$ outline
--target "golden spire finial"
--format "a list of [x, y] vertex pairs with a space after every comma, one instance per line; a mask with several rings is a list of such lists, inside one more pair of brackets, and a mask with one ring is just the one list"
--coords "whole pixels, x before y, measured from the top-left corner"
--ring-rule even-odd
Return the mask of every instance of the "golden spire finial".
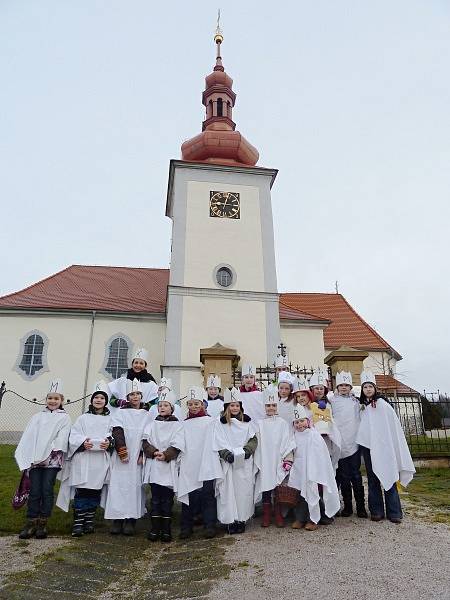
[[222, 31], [220, 27], [220, 19], [221, 15], [220, 8], [218, 10], [217, 24], [215, 33], [214, 37], [214, 41], [219, 45], [223, 42], [223, 35]]

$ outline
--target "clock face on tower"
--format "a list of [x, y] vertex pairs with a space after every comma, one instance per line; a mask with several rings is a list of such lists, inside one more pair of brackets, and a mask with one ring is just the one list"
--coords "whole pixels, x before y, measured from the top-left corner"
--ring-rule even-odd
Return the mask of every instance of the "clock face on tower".
[[240, 218], [240, 197], [239, 193], [233, 192], [210, 191], [210, 217], [238, 219]]

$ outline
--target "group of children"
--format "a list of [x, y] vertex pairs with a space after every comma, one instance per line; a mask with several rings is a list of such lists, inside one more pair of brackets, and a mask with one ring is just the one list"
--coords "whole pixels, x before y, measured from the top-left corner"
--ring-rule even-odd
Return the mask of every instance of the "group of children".
[[[364, 459], [368, 481], [368, 503], [371, 519], [378, 522], [386, 517], [394, 523], [400, 523], [403, 516], [396, 481], [407, 486], [415, 471], [400, 423], [394, 410], [377, 391], [374, 375], [367, 371], [361, 373], [361, 398], [354, 397], [351, 373], [337, 373], [335, 394], [329, 392], [326, 372], [319, 369], [307, 380], [293, 376], [288, 370], [286, 357], [277, 357], [276, 380], [262, 391], [258, 389], [253, 365], [243, 365], [241, 387], [225, 388], [222, 396], [220, 376], [208, 376], [206, 388], [192, 386], [180, 403], [171, 389], [171, 381], [163, 378], [158, 386], [147, 370], [147, 351], [140, 348], [133, 358], [131, 367], [124, 376], [108, 384], [100, 381], [91, 396], [88, 412], [80, 416], [73, 425], [63, 407], [64, 398], [60, 381], [52, 382], [43, 411], [33, 416], [22, 436], [15, 455], [20, 470], [28, 473], [31, 484], [25, 525], [19, 535], [22, 539], [47, 536], [47, 520], [53, 509], [53, 492], [57, 473], [61, 482], [56, 505], [68, 512], [71, 500], [74, 514], [72, 536], [77, 537], [93, 532], [96, 509], [103, 506], [105, 519], [112, 520], [111, 535], [134, 535], [136, 521], [146, 513], [146, 486], [151, 489], [149, 541], [171, 541], [172, 510], [175, 497], [181, 504], [180, 539], [189, 538], [197, 521], [203, 522], [205, 538], [215, 537], [218, 523], [226, 527], [229, 533], [242, 533], [262, 501], [262, 527], [268, 527], [274, 520], [277, 527], [284, 527], [286, 518], [292, 513], [294, 529], [316, 530], [319, 524], [330, 525], [336, 515], [347, 517], [353, 513], [352, 494], [355, 500], [357, 517], [367, 518], [361, 471], [361, 454]], [[341, 509], [339, 487], [344, 501]]]

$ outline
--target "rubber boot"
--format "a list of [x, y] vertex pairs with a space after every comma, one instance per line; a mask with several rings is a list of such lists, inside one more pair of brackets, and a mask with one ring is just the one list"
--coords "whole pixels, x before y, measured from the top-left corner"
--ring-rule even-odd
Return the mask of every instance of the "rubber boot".
[[118, 535], [122, 533], [123, 532], [123, 528], [124, 520], [120, 519], [114, 519], [110, 530], [110, 534], [114, 535]]
[[234, 524], [236, 525], [236, 529], [235, 533], [240, 534], [244, 533], [246, 529], [246, 523], [242, 521], [238, 521]]
[[364, 488], [362, 484], [359, 486], [354, 486], [353, 490], [355, 498], [357, 516], [360, 518], [368, 518], [368, 515], [365, 506]]
[[162, 517], [161, 520], [161, 541], [167, 543], [172, 541], [171, 526], [171, 517]]
[[285, 525], [283, 517], [281, 513], [281, 508], [280, 504], [276, 501], [275, 500], [274, 509], [274, 518], [276, 526], [276, 527], [281, 528], [285, 527]]
[[38, 524], [35, 535], [36, 539], [43, 539], [47, 538], [48, 534], [47, 527], [47, 517], [40, 517], [38, 520]]
[[38, 523], [38, 519], [28, 519], [25, 524], [23, 528], [20, 532], [18, 537], [21, 539], [29, 539], [35, 535], [37, 529]]
[[153, 542], [155, 542], [159, 540], [161, 529], [161, 521], [162, 517], [158, 516], [152, 516], [151, 519], [151, 529], [147, 535], [147, 539]]
[[81, 537], [84, 532], [84, 523], [85, 511], [78, 509], [74, 508], [73, 511], [74, 518], [72, 530], [72, 537]]
[[352, 491], [350, 485], [346, 486], [341, 485], [341, 491], [344, 504], [343, 508], [340, 512], [340, 517], [348, 517], [353, 514], [352, 497]]
[[84, 518], [83, 531], [85, 534], [89, 534], [94, 533], [95, 529], [95, 519], [96, 509], [92, 509], [90, 510], [86, 510], [84, 514]]
[[261, 525], [261, 527], [269, 527], [271, 523], [271, 519], [272, 507], [271, 503], [264, 503], [263, 506], [263, 515]]
[[135, 524], [136, 520], [131, 518], [124, 520], [123, 529], [123, 534], [127, 536], [131, 536], [135, 535]]

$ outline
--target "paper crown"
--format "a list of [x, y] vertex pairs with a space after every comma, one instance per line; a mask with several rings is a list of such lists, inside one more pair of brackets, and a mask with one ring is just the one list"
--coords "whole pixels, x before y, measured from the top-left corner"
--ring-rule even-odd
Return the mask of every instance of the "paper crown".
[[126, 382], [126, 393], [127, 397], [130, 393], [136, 392], [140, 392], [142, 394], [141, 386], [139, 380], [135, 379], [131, 380], [127, 379]]
[[242, 367], [242, 376], [249, 375], [256, 376], [256, 369], [254, 365], [248, 364], [244, 364]]
[[229, 404], [232, 402], [237, 402], [241, 403], [242, 402], [239, 390], [235, 387], [231, 387], [233, 388], [226, 388], [224, 391], [224, 406]]
[[293, 391], [294, 393], [304, 391], [308, 391], [309, 389], [308, 383], [306, 379], [302, 376], [298, 377], [295, 377], [293, 383]]
[[148, 351], [144, 348], [140, 348], [135, 351], [133, 356], [132, 359], [132, 363], [135, 359], [139, 359], [144, 360], [148, 365], [149, 359]]
[[172, 388], [172, 382], [170, 378], [168, 378], [162, 377], [159, 384], [159, 388], [162, 389], [167, 388], [165, 389], [171, 390]]
[[289, 360], [288, 356], [277, 355], [275, 363], [276, 368], [280, 368], [284, 367], [285, 368], [289, 366]]
[[290, 373], [286, 371], [283, 371], [279, 373], [278, 378], [278, 384], [283, 383], [287, 383], [291, 385], [293, 385], [294, 378]]
[[210, 374], [207, 379], [206, 388], [210, 387], [214, 387], [221, 388], [221, 379], [218, 375]]
[[309, 380], [309, 386], [310, 388], [314, 386], [323, 386], [327, 387], [328, 385], [327, 376], [326, 372], [319, 368], [318, 370], [314, 371]]
[[337, 372], [336, 377], [336, 387], [340, 385], [349, 385], [353, 387], [352, 376], [350, 372], [340, 371], [342, 372]]
[[94, 386], [94, 388], [92, 392], [94, 394], [98, 392], [102, 392], [108, 394], [109, 392], [108, 384], [103, 380], [99, 380]]
[[293, 416], [294, 420], [298, 420], [308, 418], [308, 415], [304, 407], [300, 405], [296, 405], [293, 409]]
[[165, 388], [160, 394], [158, 399], [158, 403], [162, 402], [166, 402], [170, 403], [172, 407], [174, 407], [176, 402], [176, 397], [174, 393], [169, 389]]
[[203, 388], [196, 386], [191, 386], [188, 390], [187, 395], [186, 402], [191, 401], [189, 400], [195, 401], [199, 401], [203, 402], [205, 395]]
[[62, 382], [59, 378], [54, 380], [50, 381], [50, 385], [47, 394], [52, 394], [54, 393], [63, 394], [63, 387]]
[[375, 376], [372, 372], [367, 370], [362, 372], [360, 377], [361, 379], [361, 386], [365, 383], [372, 383], [375, 387], [376, 385], [376, 380]]
[[265, 388], [263, 392], [264, 404], [271, 404], [278, 403], [279, 402], [278, 391], [277, 387], [272, 384]]

